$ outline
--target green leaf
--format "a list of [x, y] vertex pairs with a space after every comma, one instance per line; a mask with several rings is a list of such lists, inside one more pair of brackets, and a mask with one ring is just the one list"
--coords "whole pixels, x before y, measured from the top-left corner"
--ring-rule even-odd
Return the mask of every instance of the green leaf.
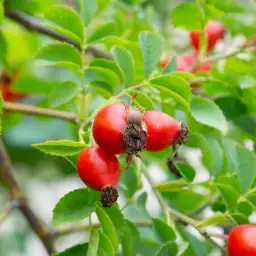
[[8, 73], [11, 73], [11, 67], [7, 59], [8, 47], [6, 40], [6, 39], [3, 34], [4, 33], [0, 32], [0, 65], [2, 61], [3, 63], [6, 68]]
[[99, 82], [103, 82], [109, 84], [113, 89], [113, 87], [116, 88], [120, 86], [120, 81], [117, 75], [112, 71], [111, 71], [108, 69], [97, 67], [88, 67], [85, 71], [84, 75], [85, 77], [85, 84], [89, 84], [91, 82], [95, 82], [95, 81]]
[[248, 217], [240, 213], [232, 213], [231, 216], [233, 219], [233, 223], [234, 221], [236, 225], [246, 224], [250, 224]]
[[119, 66], [113, 61], [112, 60], [108, 60], [100, 58], [96, 58], [89, 62], [89, 67], [98, 67], [108, 69], [112, 71], [119, 77], [120, 81], [123, 81], [123, 74]]
[[115, 23], [111, 22], [102, 25], [93, 31], [87, 40], [87, 43], [90, 44], [95, 43], [109, 36], [116, 35], [116, 30]]
[[225, 134], [227, 133], [228, 129], [228, 125], [224, 115], [220, 108], [212, 101], [209, 99], [203, 98], [199, 96], [195, 96], [192, 98], [191, 107], [191, 113], [194, 119], [200, 123], [204, 124], [204, 125], [212, 127], [220, 131]]
[[86, 243], [84, 244], [80, 244], [67, 249], [64, 251], [53, 255], [56, 256], [69, 256], [73, 255], [78, 256], [85, 256], [87, 252], [88, 248], [88, 244]]
[[53, 224], [56, 225], [73, 222], [85, 219], [89, 216], [94, 212], [99, 201], [99, 193], [93, 192], [86, 188], [84, 189], [77, 189], [63, 196], [60, 200], [56, 205], [53, 211]]
[[89, 241], [88, 246], [87, 256], [95, 256], [99, 255], [97, 253], [99, 245], [100, 235], [98, 230], [92, 229], [91, 232]]
[[162, 51], [163, 46], [163, 42], [161, 38], [158, 34], [151, 32], [141, 32], [139, 35], [139, 40], [142, 51], [144, 62], [144, 71], [145, 77], [149, 77], [154, 69], [155, 69], [160, 59]]
[[135, 256], [136, 256], [139, 250], [140, 244], [140, 234], [138, 229], [136, 225], [132, 222], [128, 220], [126, 220], [126, 222], [130, 230], [132, 239], [132, 255]]
[[177, 58], [175, 55], [169, 62], [167, 66], [165, 68], [162, 73], [165, 74], [167, 74], [177, 71]]
[[115, 256], [115, 252], [112, 244], [110, 240], [104, 233], [100, 233], [100, 238], [98, 252], [98, 256]]
[[174, 229], [167, 224], [162, 220], [157, 218], [154, 218], [152, 219], [153, 223], [153, 228], [159, 239], [162, 243], [167, 243], [165, 242], [176, 240], [176, 234]]
[[127, 49], [120, 47], [117, 46], [113, 47], [111, 51], [114, 57], [116, 62], [122, 71], [123, 73], [126, 86], [129, 86], [133, 84], [134, 77], [135, 73], [134, 60], [132, 55]]
[[143, 93], [137, 90], [129, 90], [128, 95], [133, 96], [136, 94], [137, 95], [134, 101], [137, 106], [140, 107], [147, 109], [147, 110], [154, 109], [154, 104], [150, 97]]
[[199, 30], [204, 27], [202, 26], [204, 25], [201, 17], [200, 12], [196, 5], [193, 3], [183, 3], [179, 5], [172, 11], [171, 16], [173, 25], [177, 27], [183, 28], [187, 30]]
[[172, 241], [170, 241], [168, 242], [161, 247], [157, 252], [155, 256], [176, 256], [177, 254], [178, 249], [177, 244]]
[[239, 194], [237, 193], [235, 189], [234, 189], [230, 186], [222, 184], [216, 184], [216, 185], [222, 196], [229, 210], [233, 210], [236, 206], [239, 198]]
[[4, 18], [4, 8], [2, 3], [0, 3], [0, 24], [1, 24]]
[[122, 247], [122, 256], [131, 256], [133, 255], [132, 238], [132, 234], [130, 229], [128, 225], [125, 222], [124, 231], [124, 236], [123, 236], [121, 241]]
[[173, 180], [163, 183], [155, 185], [155, 188], [159, 191], [163, 192], [167, 192], [182, 191], [188, 188], [188, 182], [182, 179], [177, 179], [179, 180]]
[[53, 5], [45, 14], [45, 18], [50, 22], [47, 22], [47, 25], [56, 31], [71, 37], [81, 43], [83, 43], [84, 39], [84, 29], [83, 24], [79, 16], [72, 8], [61, 6]]
[[43, 143], [37, 144], [32, 144], [32, 146], [44, 153], [47, 154], [58, 156], [68, 156], [77, 154], [81, 152], [86, 146], [85, 144], [78, 142], [67, 140], [61, 140], [57, 141], [47, 141]]
[[[3, 113], [3, 100], [1, 92], [0, 94], [0, 115], [4, 114]], [[2, 133], [2, 116], [0, 116], [0, 136]]]
[[215, 214], [210, 217], [205, 219], [198, 224], [197, 227], [199, 228], [203, 228], [208, 226], [217, 225], [226, 225], [230, 223], [230, 221], [228, 217], [224, 214], [220, 212], [216, 212]]
[[81, 55], [77, 49], [71, 45], [66, 43], [62, 43], [60, 42], [58, 43], [50, 44], [41, 48], [37, 54], [37, 59], [38, 59], [49, 62], [49, 64], [55, 64], [59, 62], [62, 62], [73, 63], [79, 66], [80, 67], [82, 67], [82, 60]]
[[165, 88], [174, 92], [180, 96], [188, 103], [191, 101], [192, 94], [190, 85], [189, 84], [189, 83], [182, 78], [179, 77], [171, 74], [172, 75], [165, 75], [157, 77], [151, 80], [150, 83], [162, 86]]
[[184, 162], [176, 162], [178, 168], [182, 176], [189, 182], [193, 181], [193, 180], [195, 177], [196, 173], [193, 167]]
[[72, 82], [68, 81], [61, 84], [60, 84], [53, 88], [48, 97], [48, 100], [50, 107], [54, 108], [65, 104], [69, 102], [75, 98], [79, 93], [79, 87], [75, 84]]
[[116, 203], [111, 207], [109, 208], [105, 208], [106, 213], [107, 213], [114, 225], [119, 237], [122, 237], [124, 232], [125, 224], [126, 224], [124, 218], [124, 217], [121, 211]]
[[214, 161], [214, 159], [210, 148], [208, 144], [206, 139], [201, 134], [197, 133], [190, 133], [187, 140], [186, 139], [185, 145], [190, 146], [188, 147], [198, 148], [200, 149], [203, 155], [202, 161], [205, 166], [210, 169], [212, 168]]
[[148, 196], [146, 192], [144, 192], [140, 194], [136, 201], [136, 206], [142, 213], [145, 217], [149, 217], [150, 216], [146, 208], [147, 198]]
[[104, 232], [110, 240], [111, 241], [114, 248], [114, 251], [117, 252], [118, 250], [118, 236], [113, 223], [108, 215], [101, 207], [97, 207], [96, 209], [96, 213], [102, 228]]
[[86, 26], [88, 26], [93, 17], [97, 10], [98, 4], [97, 5], [97, 0], [78, 0], [78, 3], [79, 5], [82, 18], [85, 25]]

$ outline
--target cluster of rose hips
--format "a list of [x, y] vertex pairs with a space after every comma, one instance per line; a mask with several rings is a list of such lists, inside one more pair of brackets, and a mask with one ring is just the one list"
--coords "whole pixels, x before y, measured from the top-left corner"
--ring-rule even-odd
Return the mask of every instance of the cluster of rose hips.
[[125, 104], [111, 104], [101, 109], [96, 116], [92, 127], [93, 137], [98, 146], [91, 146], [82, 151], [78, 158], [77, 165], [77, 170], [80, 177], [87, 186], [95, 190], [101, 191], [101, 201], [104, 207], [109, 207], [117, 200], [118, 194], [116, 187], [119, 181], [120, 175], [120, 165], [116, 154], [127, 154], [126, 159], [128, 166], [133, 155], [140, 157], [138, 153], [144, 149], [148, 151], [160, 151], [177, 142], [181, 145], [187, 134], [187, 130], [185, 124], [176, 120], [163, 112], [156, 110], [145, 111], [143, 114], [137, 109]]
[[[177, 67], [178, 71], [187, 71], [195, 64], [198, 59], [198, 52], [200, 48], [200, 41], [201, 35], [200, 37], [201, 32], [199, 31], [191, 31], [189, 34], [191, 43], [193, 47], [196, 51], [186, 56], [178, 56], [177, 59]], [[207, 27], [206, 25], [205, 30], [207, 37], [207, 42], [208, 44], [207, 49], [207, 53], [211, 51], [214, 47], [219, 39], [221, 39], [224, 37], [224, 33], [225, 31], [223, 25], [217, 21], [212, 20], [208, 22]], [[194, 71], [193, 69], [193, 73], [202, 72], [209, 72], [211, 68], [211, 63], [205, 63], [197, 67]], [[168, 57], [162, 61], [161, 64], [161, 68], [164, 69], [168, 64], [172, 57]]]

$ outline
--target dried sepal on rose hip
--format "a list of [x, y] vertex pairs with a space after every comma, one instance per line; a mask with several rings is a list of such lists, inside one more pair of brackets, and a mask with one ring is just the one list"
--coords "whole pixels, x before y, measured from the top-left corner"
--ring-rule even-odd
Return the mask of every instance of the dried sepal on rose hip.
[[83, 182], [89, 187], [93, 189], [101, 192], [101, 202], [104, 207], [111, 207], [117, 200], [118, 196], [118, 192], [116, 186], [118, 184], [120, 177], [120, 165], [118, 160], [116, 156], [98, 147], [93, 146], [83, 150], [80, 154], [77, 161], [77, 170], [78, 174]]

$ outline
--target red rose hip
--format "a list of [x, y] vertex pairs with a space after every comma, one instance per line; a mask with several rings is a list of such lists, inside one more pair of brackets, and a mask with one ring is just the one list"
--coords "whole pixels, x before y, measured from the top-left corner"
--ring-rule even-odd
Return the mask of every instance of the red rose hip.
[[118, 197], [118, 193], [116, 187], [120, 177], [120, 165], [118, 160], [116, 156], [105, 151], [101, 148], [97, 147], [89, 147], [82, 151], [79, 156], [77, 162], [77, 171], [80, 177], [85, 184], [89, 187], [95, 190], [101, 191], [101, 199], [103, 206], [109, 207], [116, 201]]
[[[211, 20], [213, 21], [209, 21], [205, 28], [206, 34], [207, 34], [208, 46], [208, 51], [210, 51], [215, 45], [218, 40], [224, 37], [224, 28], [222, 24], [217, 21]], [[195, 30], [197, 31], [192, 31], [190, 32], [190, 36], [191, 42], [193, 46], [196, 50], [199, 50], [200, 46], [200, 31]]]
[[149, 110], [151, 111], [146, 111], [143, 116], [143, 121], [145, 124], [147, 128], [147, 139], [146, 150], [151, 151], [160, 151], [166, 148], [175, 143], [175, 141], [179, 138], [180, 134], [180, 123], [176, 120], [168, 115], [160, 111], [156, 110]]
[[246, 225], [241, 225], [234, 228], [229, 235], [228, 242], [228, 248], [229, 256], [255, 256], [256, 254], [256, 226], [245, 224]]

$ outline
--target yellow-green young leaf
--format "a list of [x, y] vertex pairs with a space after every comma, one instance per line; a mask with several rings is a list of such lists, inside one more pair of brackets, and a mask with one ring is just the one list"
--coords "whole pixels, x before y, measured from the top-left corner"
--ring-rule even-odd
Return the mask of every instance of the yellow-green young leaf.
[[1, 32], [0, 30], [0, 62], [3, 62], [4, 65], [7, 70], [7, 71], [10, 75], [11, 71], [11, 67], [7, 59], [8, 48], [7, 43], [5, 38]]
[[104, 233], [110, 240], [113, 246], [115, 252], [119, 251], [118, 250], [118, 236], [114, 225], [107, 213], [101, 207], [97, 207], [96, 209], [96, 213], [102, 228]]
[[159, 191], [163, 192], [167, 192], [182, 191], [187, 189], [189, 184], [188, 183], [188, 182], [182, 179], [178, 179], [180, 180], [173, 180], [163, 183], [155, 185], [155, 188]]
[[92, 229], [91, 232], [89, 241], [88, 246], [88, 250], [86, 256], [95, 256], [99, 255], [97, 253], [99, 245], [100, 235], [98, 230]]
[[138, 104], [138, 107], [142, 107], [148, 110], [153, 109], [154, 109], [154, 104], [150, 97], [143, 93], [137, 90], [129, 90], [128, 95], [131, 96], [137, 95], [134, 101], [137, 106]]
[[230, 219], [224, 214], [220, 212], [216, 212], [215, 214], [210, 217], [206, 219], [205, 219], [198, 224], [197, 227], [200, 228], [201, 228], [214, 225], [226, 225], [230, 223]]
[[180, 96], [188, 103], [192, 100], [191, 99], [192, 95], [191, 88], [188, 82], [182, 78], [172, 74], [168, 75], [165, 75], [157, 77], [151, 80], [150, 83], [162, 86], [163, 87], [174, 92]]
[[62, 63], [64, 62], [76, 64], [77, 66], [82, 67], [82, 60], [81, 55], [77, 49], [71, 45], [66, 43], [62, 43], [60, 42], [58, 43], [50, 44], [41, 48], [37, 54], [37, 59], [42, 60], [47, 62], [48, 64], [53, 65], [60, 62]]
[[234, 189], [230, 186], [223, 184], [216, 184], [217, 187], [224, 200], [225, 204], [226, 202], [227, 207], [229, 210], [233, 210], [236, 206], [239, 198], [239, 194], [237, 193], [235, 189]]
[[115, 23], [111, 22], [108, 23], [103, 25], [102, 25], [94, 30], [91, 34], [87, 40], [87, 43], [90, 44], [95, 43], [109, 36], [116, 35], [116, 30]]
[[78, 0], [79, 8], [80, 6], [80, 11], [83, 21], [86, 27], [87, 26], [88, 26], [90, 22], [97, 10], [98, 4], [97, 5], [97, 0]]
[[120, 85], [120, 81], [117, 75], [112, 71], [108, 69], [99, 67], [88, 67], [85, 71], [84, 76], [85, 76], [84, 80], [85, 84], [88, 84], [92, 82], [103, 82], [109, 85], [111, 90], [112, 87], [113, 88], [118, 88]]
[[162, 72], [163, 74], [167, 74], [177, 71], [177, 58], [175, 55], [169, 62], [167, 66], [166, 66]]
[[64, 195], [56, 205], [53, 211], [53, 224], [55, 225], [59, 225], [63, 224], [77, 221], [82, 220], [86, 218], [92, 214], [96, 209], [98, 202], [99, 204], [100, 198], [100, 193], [99, 193], [95, 191], [90, 191], [86, 188], [84, 189], [78, 189], [68, 193], [68, 194]]
[[0, 3], [0, 23], [1, 25], [3, 18], [4, 20], [4, 10], [3, 5], [4, 4]]
[[45, 13], [45, 19], [47, 20], [46, 25], [47, 25], [53, 29], [61, 33], [71, 37], [81, 43], [83, 43], [84, 39], [84, 29], [83, 24], [78, 14], [71, 8], [62, 6], [54, 5]]
[[191, 73], [187, 72], [183, 72], [175, 71], [176, 72], [172, 72], [171, 75], [174, 75], [187, 81], [192, 80], [190, 79], [196, 78], [194, 77], [196, 76]]
[[68, 81], [61, 84], [60, 84], [53, 88], [48, 97], [48, 102], [50, 106], [50, 107], [54, 108], [60, 106], [69, 102], [75, 98], [79, 93], [79, 88], [75, 83]]
[[132, 222], [128, 220], [126, 220], [126, 222], [130, 230], [132, 238], [132, 255], [136, 256], [138, 252], [140, 247], [140, 233], [136, 225]]
[[200, 14], [200, 11], [194, 3], [183, 3], [174, 8], [174, 9], [171, 14], [171, 17], [173, 25], [177, 27], [183, 28], [187, 30], [199, 30], [203, 28], [204, 24], [202, 18]]
[[32, 144], [32, 146], [46, 154], [48, 154], [58, 156], [68, 156], [77, 154], [81, 152], [86, 146], [85, 144], [78, 142], [67, 140], [61, 140], [57, 141], [47, 141], [43, 143], [37, 144]]
[[110, 240], [104, 233], [100, 233], [100, 238], [98, 252], [98, 256], [114, 256], [116, 255], [114, 249], [114, 248], [111, 241]]
[[144, 62], [144, 71], [145, 77], [149, 77], [153, 71], [156, 67], [160, 59], [162, 53], [163, 43], [162, 39], [158, 34], [151, 32], [141, 32], [139, 35], [139, 40], [142, 51]]
[[200, 123], [204, 124], [204, 125], [212, 127], [220, 131], [224, 134], [226, 134], [228, 130], [228, 124], [223, 113], [219, 107], [212, 100], [200, 97], [201, 96], [195, 96], [192, 98], [191, 107], [191, 113], [194, 119]]
[[70, 255], [79, 256], [85, 256], [87, 252], [88, 248], [88, 244], [86, 242], [85, 244], [81, 244], [73, 246], [74, 247], [69, 248], [62, 252], [61, 252], [53, 255], [56, 256], [72, 256]]
[[157, 218], [154, 218], [152, 219], [153, 223], [153, 229], [159, 239], [161, 243], [165, 243], [169, 241], [173, 241], [176, 240], [176, 234], [174, 229], [167, 224], [162, 220]]
[[134, 60], [132, 55], [131, 52], [126, 49], [121, 47], [116, 46], [114, 47], [113, 47], [111, 51], [115, 59], [115, 60], [121, 69], [123, 73], [126, 86], [129, 86], [133, 84], [134, 77], [135, 71]]
[[123, 82], [124, 76], [123, 78], [123, 74], [120, 68], [114, 61], [110, 60], [103, 59], [99, 58], [95, 58], [89, 63], [89, 67], [96, 67], [108, 69], [115, 73], [119, 78], [121, 82], [122, 80]]
[[172, 241], [170, 241], [168, 242], [161, 247], [157, 252], [155, 256], [162, 256], [166, 255], [171, 256], [176, 256], [178, 251], [178, 248], [176, 243]]

